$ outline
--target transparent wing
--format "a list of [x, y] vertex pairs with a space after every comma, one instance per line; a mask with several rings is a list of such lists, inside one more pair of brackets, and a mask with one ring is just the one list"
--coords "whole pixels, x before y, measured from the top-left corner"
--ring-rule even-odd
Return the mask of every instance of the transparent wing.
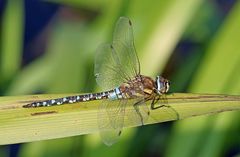
[[[118, 141], [121, 134], [122, 129], [124, 125], [125, 107], [127, 101], [126, 99], [116, 100], [118, 101], [113, 101], [105, 99], [103, 101], [99, 107], [98, 116], [98, 123], [100, 135], [102, 139], [102, 140], [106, 145], [110, 146]], [[118, 102], [117, 104], [115, 103]]]
[[[123, 127], [128, 126], [138, 126], [142, 125], [146, 123], [149, 115], [149, 110], [144, 101], [139, 98], [140, 99], [122, 99], [115, 101], [113, 101], [105, 99], [99, 107], [98, 116], [98, 122], [100, 135], [102, 139], [102, 140], [106, 145], [110, 146], [118, 141], [122, 131]], [[127, 115], [127, 119], [125, 119], [125, 115]]]
[[97, 51], [95, 62], [95, 67], [94, 71], [97, 83], [103, 90], [107, 90], [112, 89], [118, 86], [122, 83], [129, 79], [129, 77], [125, 72], [122, 67], [122, 66], [118, 60], [116, 59], [117, 57], [117, 55], [113, 48], [110, 44], [100, 45]]
[[120, 17], [120, 18], [118, 21], [114, 32], [113, 41], [112, 45], [116, 52], [119, 60], [124, 70], [128, 75], [129, 76], [133, 77], [139, 74], [140, 74], [140, 65], [138, 57], [135, 49], [134, 42], [133, 30], [131, 21], [128, 18], [124, 17]]
[[127, 81], [139, 74], [140, 74], [140, 66], [138, 58], [135, 50], [134, 43], [134, 39], [133, 34], [132, 25], [129, 19], [122, 16], [118, 21], [114, 32], [112, 44], [101, 45], [97, 51], [95, 62], [95, 68], [94, 70], [96, 78], [97, 83], [104, 89], [111, 89], [118, 86], [122, 83]]

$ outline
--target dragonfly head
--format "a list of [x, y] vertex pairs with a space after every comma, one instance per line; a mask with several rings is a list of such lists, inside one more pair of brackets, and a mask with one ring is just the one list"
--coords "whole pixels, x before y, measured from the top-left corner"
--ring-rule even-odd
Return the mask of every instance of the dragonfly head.
[[157, 76], [155, 81], [156, 83], [157, 88], [157, 92], [159, 95], [167, 93], [170, 87], [170, 83], [169, 80], [166, 79], [160, 76]]

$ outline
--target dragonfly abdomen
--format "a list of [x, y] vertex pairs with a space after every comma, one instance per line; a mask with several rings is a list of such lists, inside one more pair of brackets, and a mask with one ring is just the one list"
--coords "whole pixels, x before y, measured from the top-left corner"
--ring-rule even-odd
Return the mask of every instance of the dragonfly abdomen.
[[53, 106], [57, 105], [70, 104], [79, 102], [83, 102], [95, 100], [105, 99], [107, 98], [113, 100], [117, 99], [122, 98], [121, 93], [118, 87], [114, 89], [109, 91], [96, 93], [85, 94], [81, 95], [71, 96], [59, 98], [47, 100], [39, 101], [27, 104], [22, 107], [26, 108], [43, 107]]

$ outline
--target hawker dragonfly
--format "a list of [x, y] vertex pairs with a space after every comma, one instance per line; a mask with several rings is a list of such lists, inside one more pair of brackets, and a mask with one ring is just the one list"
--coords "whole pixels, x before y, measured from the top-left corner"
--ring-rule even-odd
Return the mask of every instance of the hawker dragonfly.
[[[114, 32], [112, 44], [105, 44], [98, 47], [95, 62], [95, 68], [94, 70], [97, 83], [103, 88], [104, 92], [86, 94], [82, 95], [78, 95], [30, 103], [22, 106], [26, 108], [43, 107], [89, 101], [96, 100], [102, 100], [98, 113], [98, 125], [101, 138], [106, 145], [111, 145], [118, 140], [125, 123], [125, 117], [128, 117], [128, 121], [133, 125], [143, 125], [148, 119], [150, 112], [148, 107], [145, 102], [150, 100], [152, 101], [152, 105], [163, 95], [168, 92], [170, 84], [168, 80], [158, 75], [155, 80], [149, 77], [140, 74], [140, 63], [135, 50], [132, 23], [127, 17], [120, 17], [117, 23]], [[130, 106], [133, 109], [125, 109]]]

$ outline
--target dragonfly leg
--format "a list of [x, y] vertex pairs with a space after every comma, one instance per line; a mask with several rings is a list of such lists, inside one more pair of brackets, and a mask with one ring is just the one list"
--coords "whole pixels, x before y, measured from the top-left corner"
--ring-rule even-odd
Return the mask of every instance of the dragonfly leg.
[[[139, 104], [144, 103], [144, 100], [139, 100], [141, 101], [136, 102], [133, 106], [139, 116], [141, 120], [142, 125], [144, 125], [143, 118], [143, 117], [139, 110], [139, 106], [137, 105], [141, 105]], [[149, 115], [149, 111], [147, 114]]]
[[176, 116], [176, 120], [179, 120], [180, 118], [179, 113], [173, 108], [169, 105], [168, 104], [167, 100], [164, 98], [164, 103], [162, 103], [158, 106], [155, 106], [155, 104], [159, 101], [161, 96], [158, 96], [157, 100], [155, 97], [154, 97], [151, 103], [151, 109], [153, 110], [165, 107], [170, 109], [175, 112]]

